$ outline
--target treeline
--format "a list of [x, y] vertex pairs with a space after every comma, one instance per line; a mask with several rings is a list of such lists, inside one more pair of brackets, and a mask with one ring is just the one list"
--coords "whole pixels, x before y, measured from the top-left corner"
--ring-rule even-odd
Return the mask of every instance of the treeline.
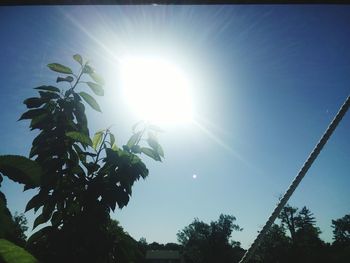
[[[321, 232], [311, 211], [306, 206], [300, 209], [288, 205], [280, 212], [278, 223], [274, 224], [267, 233], [250, 261], [252, 263], [280, 263], [299, 262], [304, 263], [323, 262], [346, 263], [350, 262], [350, 213], [331, 222], [333, 230], [333, 240], [331, 244], [323, 241], [320, 237]], [[145, 263], [147, 250], [178, 250], [186, 263], [211, 263], [215, 262], [226, 263], [238, 262], [245, 252], [240, 243], [234, 240], [234, 231], [244, 231], [236, 222], [235, 216], [221, 214], [216, 221], [205, 223], [197, 218], [190, 224], [177, 233], [178, 243], [161, 244], [156, 242], [148, 243], [144, 237], [137, 241], [124, 230], [117, 221], [111, 220], [108, 227], [109, 235], [114, 244], [114, 262], [123, 262]], [[15, 227], [7, 238], [20, 246], [26, 247], [25, 233], [27, 223], [24, 216], [16, 214], [13, 218]], [[47, 245], [43, 241], [40, 246], [34, 248], [25, 247], [38, 258], [49, 262], [50, 252], [46, 250]]]
[[[316, 223], [316, 219], [310, 210], [306, 206], [300, 209], [288, 205], [280, 213], [278, 223], [273, 225], [265, 236], [249, 262], [254, 263], [287, 263], [291, 262], [306, 263], [318, 263], [326, 262], [343, 263], [350, 262], [350, 214], [344, 216], [331, 222], [333, 230], [333, 240], [332, 244], [324, 242], [320, 237], [321, 232]], [[177, 234], [179, 243], [182, 245], [182, 253], [186, 263], [237, 262], [241, 259], [245, 251], [241, 247], [240, 243], [231, 239], [232, 231], [243, 231], [235, 222], [236, 218], [228, 215], [220, 215], [219, 219], [208, 224], [196, 219], [192, 223]]]

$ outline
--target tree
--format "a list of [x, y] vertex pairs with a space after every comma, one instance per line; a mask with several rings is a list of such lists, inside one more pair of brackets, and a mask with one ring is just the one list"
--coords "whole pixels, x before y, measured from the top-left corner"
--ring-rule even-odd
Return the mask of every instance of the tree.
[[15, 226], [15, 231], [14, 233], [17, 240], [15, 243], [23, 247], [25, 246], [27, 237], [26, 238], [25, 231], [29, 230], [28, 229], [27, 224], [27, 220], [24, 214], [23, 213], [19, 214], [16, 211], [13, 217], [13, 218], [13, 219]]
[[254, 255], [252, 262], [261, 263], [259, 262], [274, 263], [287, 262], [291, 262], [290, 257], [291, 239], [286, 236], [285, 228], [281, 225], [273, 224], [266, 234], [263, 238], [261, 242]]
[[280, 216], [282, 226], [287, 228], [289, 230], [291, 238], [291, 257], [294, 262], [325, 262], [324, 250], [323, 249], [325, 246], [324, 242], [318, 237], [321, 232], [317, 226], [316, 228], [316, 222], [315, 218], [311, 212], [308, 208], [304, 206], [301, 210], [295, 207], [291, 207], [290, 205], [286, 205], [282, 210]]
[[278, 217], [281, 221], [282, 225], [286, 227], [289, 231], [291, 237], [294, 243], [295, 240], [296, 226], [296, 213], [298, 209], [295, 207], [291, 207], [288, 203], [282, 210], [279, 216]]
[[230, 242], [230, 238], [233, 230], [239, 231], [243, 230], [233, 222], [237, 219], [233, 216], [221, 214], [217, 221], [212, 221], [209, 225], [196, 218], [191, 224], [187, 226], [181, 231], [177, 235], [179, 243], [183, 246], [183, 254], [186, 262], [191, 263], [220, 262], [235, 262], [241, 255], [236, 254], [243, 252], [238, 243]]
[[343, 217], [332, 221], [333, 234], [334, 244], [340, 246], [350, 246], [350, 214], [348, 214]]
[[108, 228], [108, 232], [111, 238], [115, 243], [114, 250], [111, 254], [111, 262], [129, 262], [140, 263], [144, 261], [145, 255], [140, 249], [138, 245], [138, 242], [134, 239], [120, 226], [118, 221], [111, 219]]
[[[96, 95], [100, 96], [104, 94], [104, 81], [95, 71], [88, 62], [84, 62], [79, 54], [72, 56], [79, 65], [79, 70], [76, 75], [69, 67], [56, 63], [48, 64], [49, 69], [64, 75], [58, 77], [56, 82], [60, 84], [66, 84], [67, 88], [60, 89], [55, 86], [42, 86], [35, 88], [40, 96], [26, 99], [24, 103], [29, 110], [21, 116], [19, 120], [30, 120], [30, 130], [37, 130], [38, 134], [32, 143], [29, 159], [21, 156], [0, 156], [0, 172], [17, 182], [25, 184], [25, 190], [32, 188], [38, 188], [38, 192], [27, 204], [26, 211], [33, 209], [41, 214], [35, 219], [33, 228], [48, 221], [52, 224], [34, 233], [28, 240], [28, 248], [38, 255], [39, 259], [45, 262], [113, 262], [111, 255], [115, 245], [114, 240], [110, 236], [108, 230], [110, 219], [109, 213], [117, 207], [122, 208], [128, 204], [132, 191], [132, 187], [135, 181], [148, 176], [148, 170], [138, 155], [144, 154], [160, 162], [164, 155], [163, 151], [157, 140], [157, 129], [146, 123], [139, 123], [133, 129], [133, 134], [125, 146], [119, 148], [115, 142], [115, 137], [109, 128], [98, 131], [91, 140], [86, 114], [84, 102], [100, 113], [101, 109], [94, 97], [86, 92], [88, 88]], [[147, 142], [150, 147], [140, 147], [140, 141], [148, 133]], [[40, 250], [35, 247], [46, 248]]]

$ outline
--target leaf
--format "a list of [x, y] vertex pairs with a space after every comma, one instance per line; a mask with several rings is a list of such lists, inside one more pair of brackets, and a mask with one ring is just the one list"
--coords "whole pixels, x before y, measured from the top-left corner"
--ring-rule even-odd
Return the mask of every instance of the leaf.
[[157, 161], [161, 161], [161, 160], [158, 154], [157, 153], [157, 152], [150, 148], [142, 147], [141, 150], [141, 152], [145, 154], [153, 159]]
[[83, 73], [88, 73], [89, 74], [93, 72], [93, 70], [91, 66], [87, 64], [86, 63], [83, 69]]
[[117, 151], [118, 149], [117, 145], [115, 143], [114, 145], [113, 143], [112, 148], [113, 151]]
[[131, 136], [127, 143], [127, 146], [130, 148], [139, 142], [139, 140], [140, 140], [143, 133], [144, 132], [140, 131], [136, 133]]
[[39, 91], [40, 96], [44, 99], [46, 100], [59, 99], [60, 97], [60, 95], [52, 92], [49, 92]]
[[42, 205], [43, 205], [44, 201], [45, 201], [45, 197], [43, 195], [39, 194], [36, 195], [28, 202], [26, 206], [25, 211], [26, 212], [34, 208], [39, 207]]
[[0, 239], [0, 261], [6, 263], [38, 263], [39, 261], [33, 256], [28, 252], [22, 248], [5, 239]]
[[85, 101], [86, 102], [94, 109], [97, 111], [101, 112], [100, 106], [98, 104], [94, 98], [88, 94], [84, 92], [79, 92], [79, 94]]
[[12, 180], [19, 183], [25, 184], [26, 186], [31, 188], [38, 187], [40, 184], [42, 174], [42, 170], [40, 166], [34, 161], [22, 156], [14, 155], [4, 155], [0, 157], [0, 172], [4, 175], [8, 177]]
[[113, 148], [113, 145], [115, 145], [115, 136], [111, 133], [109, 133], [110, 139], [110, 144]]
[[141, 147], [138, 145], [134, 145], [131, 147], [131, 151], [134, 153], [141, 153]]
[[48, 112], [44, 109], [33, 109], [28, 111], [23, 114], [22, 115], [19, 119], [19, 120], [28, 119], [32, 119], [40, 115], [47, 113]]
[[31, 122], [30, 127], [33, 129], [38, 128], [37, 125], [38, 124], [44, 121], [48, 116], [49, 115], [45, 113], [43, 114], [33, 118]]
[[102, 141], [103, 132], [99, 132], [95, 133], [95, 134], [92, 141], [92, 146], [97, 152], [97, 147], [99, 146]]
[[39, 87], [33, 88], [39, 90], [43, 90], [55, 92], [60, 92], [60, 91], [57, 87], [51, 86], [41, 86]]
[[164, 153], [163, 149], [159, 143], [158, 145], [157, 151], [158, 155], [159, 155], [164, 158]]
[[48, 221], [48, 218], [46, 217], [42, 214], [40, 214], [35, 220], [33, 224], [33, 229], [34, 229], [39, 225], [44, 223]]
[[56, 211], [55, 211], [52, 216], [51, 221], [52, 225], [55, 226], [59, 226], [62, 220], [62, 214], [60, 212]]
[[81, 56], [82, 55], [76, 54], [73, 56], [73, 59], [79, 63], [81, 66], [83, 64], [83, 60]]
[[90, 138], [86, 135], [82, 133], [74, 131], [70, 131], [72, 132], [66, 132], [66, 136], [70, 138], [83, 144], [84, 144], [92, 146], [92, 142]]
[[52, 226], [48, 226], [44, 227], [39, 230], [30, 236], [28, 240], [27, 239], [27, 244], [31, 245], [31, 244], [35, 242], [46, 234], [50, 231], [52, 230]]
[[34, 98], [29, 98], [23, 101], [25, 102], [23, 102], [27, 107], [28, 108], [37, 108], [39, 107], [47, 101], [41, 98], [33, 97]]
[[103, 86], [105, 83], [103, 79], [103, 78], [93, 71], [89, 73], [88, 73], [93, 80], [99, 84]]
[[56, 81], [57, 83], [60, 82], [64, 82], [62, 81], [68, 82], [69, 82], [69, 83], [73, 81], [75, 79], [71, 76], [68, 76], [64, 78], [62, 77], [58, 77]]
[[157, 154], [161, 156], [162, 157], [164, 157], [164, 152], [160, 144], [158, 143], [157, 138], [154, 133], [150, 132], [149, 131], [148, 136], [149, 136], [147, 140], [148, 143], [151, 148], [157, 152]]
[[87, 82], [87, 84], [95, 94], [99, 96], [103, 96], [104, 95], [104, 91], [101, 85], [91, 82]]
[[52, 63], [47, 65], [50, 69], [56, 72], [67, 74], [73, 74], [72, 70], [68, 67], [65, 66], [58, 63]]

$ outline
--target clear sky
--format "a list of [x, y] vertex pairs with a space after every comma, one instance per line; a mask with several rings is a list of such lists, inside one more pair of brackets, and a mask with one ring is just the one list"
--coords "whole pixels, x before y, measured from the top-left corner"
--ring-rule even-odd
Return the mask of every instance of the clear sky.
[[[46, 68], [47, 63], [56, 62], [77, 68], [71, 56], [77, 53], [89, 58], [106, 81], [106, 97], [98, 98], [103, 114], [87, 110], [91, 132], [112, 125], [119, 145], [125, 143], [131, 132], [131, 126], [138, 120], [121, 96], [118, 76], [118, 59], [126, 54], [143, 54], [160, 56], [173, 61], [191, 76], [191, 91], [196, 121], [192, 124], [168, 125], [160, 138], [167, 158], [161, 163], [144, 158], [151, 172], [147, 180], [137, 182], [133, 189], [133, 195], [127, 207], [112, 214], [135, 239], [145, 237], [148, 242], [175, 242], [177, 232], [197, 217], [206, 222], [217, 219], [220, 213], [233, 214], [244, 231], [233, 234], [233, 239], [241, 242], [243, 247], [247, 248], [296, 174], [344, 100], [350, 92], [350, 6], [315, 5], [177, 6], [151, 6], [100, 6], [0, 7], [0, 54], [1, 94], [0, 99], [1, 141], [0, 154], [15, 154], [28, 155], [35, 132], [29, 132], [27, 121], [16, 122], [25, 109], [24, 99], [35, 95], [34, 87], [55, 83], [56, 74]], [[314, 213], [324, 241], [332, 241], [331, 221], [350, 212], [350, 116], [349, 112], [289, 202], [296, 207], [306, 206]], [[5, 180], [1, 189], [7, 197], [10, 210], [22, 212], [33, 191], [22, 192], [22, 186]], [[33, 220], [33, 214], [27, 213], [29, 221]]]

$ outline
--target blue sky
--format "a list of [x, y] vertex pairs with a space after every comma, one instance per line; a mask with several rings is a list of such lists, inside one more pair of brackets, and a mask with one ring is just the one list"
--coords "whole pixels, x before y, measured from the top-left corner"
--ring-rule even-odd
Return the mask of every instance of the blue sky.
[[[247, 248], [265, 222], [281, 195], [286, 189], [350, 91], [350, 6], [314, 5], [264, 5], [222, 6], [100, 6], [0, 7], [0, 68], [1, 76], [0, 117], [1, 123], [0, 136], [2, 143], [0, 154], [15, 154], [28, 155], [35, 132], [30, 132], [26, 121], [16, 122], [25, 108], [21, 101], [35, 94], [34, 87], [45, 84], [54, 84], [56, 75], [45, 67], [48, 63], [56, 62], [77, 68], [71, 56], [77, 53], [89, 58], [106, 80], [106, 97], [99, 99], [103, 114], [87, 110], [91, 132], [112, 124], [120, 146], [125, 143], [131, 132], [131, 127], [138, 119], [127, 106], [121, 96], [118, 80], [118, 58], [126, 54], [153, 54], [174, 61], [193, 78], [192, 90], [196, 124], [166, 126], [160, 140], [167, 156], [162, 164], [144, 158], [150, 170], [150, 176], [134, 186], [132, 199], [127, 207], [112, 214], [135, 239], [145, 237], [148, 242], [175, 242], [177, 232], [197, 217], [204, 221], [216, 220], [220, 213], [233, 214], [244, 231], [232, 235]], [[349, 178], [350, 164], [350, 113], [343, 121], [291, 199], [290, 204], [299, 207], [306, 205], [315, 215], [324, 240], [331, 241], [332, 234], [331, 221], [350, 212]], [[1, 190], [6, 194], [11, 211], [22, 212], [33, 191], [23, 193], [21, 186], [5, 180]], [[33, 220], [33, 214], [27, 213], [29, 221]]]

